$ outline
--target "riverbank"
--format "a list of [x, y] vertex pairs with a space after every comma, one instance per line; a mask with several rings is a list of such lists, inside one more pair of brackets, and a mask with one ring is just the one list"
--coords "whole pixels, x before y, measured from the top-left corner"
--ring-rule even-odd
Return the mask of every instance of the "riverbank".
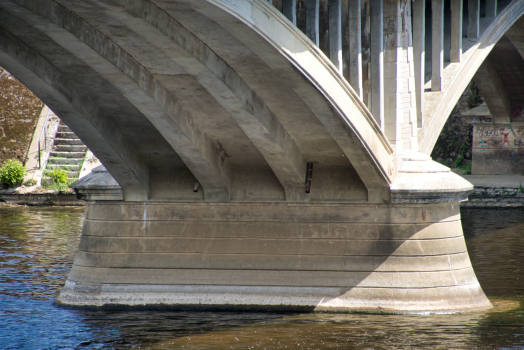
[[472, 208], [489, 208], [512, 207], [524, 207], [524, 176], [520, 175], [460, 175], [465, 179], [474, 185], [474, 189], [468, 197], [469, 200], [461, 203], [461, 207]]
[[21, 187], [5, 189], [0, 189], [0, 205], [17, 205], [40, 206], [84, 206], [84, 201], [76, 198], [76, 194], [72, 191], [68, 192], [62, 192], [45, 189], [39, 186], [29, 186], [31, 187], [21, 186]]

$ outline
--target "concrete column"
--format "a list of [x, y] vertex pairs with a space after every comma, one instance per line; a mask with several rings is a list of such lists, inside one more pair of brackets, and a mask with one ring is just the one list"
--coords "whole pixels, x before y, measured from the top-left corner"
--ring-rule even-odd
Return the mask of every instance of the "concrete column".
[[477, 39], [479, 36], [479, 29], [480, 7], [480, 0], [468, 0], [468, 28], [467, 37], [470, 39]]
[[497, 0], [486, 0], [486, 17], [490, 17], [493, 18], [497, 16]]
[[463, 5], [463, 0], [456, 0], [451, 2], [451, 37], [450, 60], [452, 62], [460, 62], [462, 53], [462, 39]]
[[511, 91], [508, 91], [504, 82], [504, 81], [499, 74], [497, 69], [488, 56], [479, 68], [474, 77], [474, 81], [478, 87], [481, 95], [485, 101], [493, 118], [493, 123], [502, 124], [511, 123], [511, 103], [510, 96], [512, 96]]
[[383, 47], [383, 4], [382, 0], [370, 0], [370, 15], [371, 13], [370, 24], [371, 43], [370, 52], [370, 68], [371, 72], [370, 76], [371, 86], [371, 112], [382, 130], [384, 130], [384, 84]]
[[319, 0], [305, 0], [306, 10], [306, 35], [318, 48], [319, 44]]
[[426, 0], [414, 0], [412, 5], [413, 27], [413, 48], [414, 54], [415, 82], [417, 117], [417, 123], [418, 127], [422, 127], [423, 122], [424, 100], [425, 68], [425, 20]]
[[417, 131], [416, 96], [412, 42], [411, 35], [411, 2], [400, 1], [384, 1], [383, 10], [384, 15], [383, 20], [387, 24], [384, 28], [384, 107], [385, 133], [388, 139], [395, 149], [397, 155], [402, 153], [404, 149], [417, 149], [418, 143], [416, 139]]
[[444, 53], [443, 41], [444, 31], [444, 0], [432, 0], [432, 68], [431, 91], [441, 91], [442, 87], [443, 59]]
[[329, 20], [329, 55], [332, 62], [342, 75], [343, 72], [342, 61], [342, 40], [341, 15], [342, 11], [341, 6], [341, 0], [329, 0], [328, 4]]
[[297, 24], [296, 9], [296, 0], [282, 0], [283, 13], [286, 18], [287, 18], [295, 25]]
[[363, 99], [362, 72], [362, 68], [361, 27], [361, 0], [349, 0], [349, 48], [350, 52], [349, 67], [349, 82], [361, 99]]

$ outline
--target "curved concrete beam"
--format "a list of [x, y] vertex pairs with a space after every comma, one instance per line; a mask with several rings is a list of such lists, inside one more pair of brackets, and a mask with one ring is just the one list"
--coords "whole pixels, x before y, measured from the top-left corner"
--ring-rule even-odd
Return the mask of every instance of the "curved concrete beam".
[[419, 133], [419, 151], [428, 155], [432, 152], [433, 148], [448, 117], [467, 86], [496, 43], [524, 13], [524, 0], [515, 0], [510, 4], [495, 19], [493, 23], [486, 29], [475, 45], [469, 50], [473, 50], [471, 54], [464, 53], [462, 58], [466, 58], [458, 67], [453, 76], [448, 88], [444, 91], [440, 93], [435, 93], [432, 103], [435, 107], [434, 109], [428, 108], [428, 103], [426, 103], [426, 108], [425, 117], [428, 121], [423, 127]]
[[[317, 116], [346, 155], [368, 189], [368, 200], [372, 202], [387, 200], [385, 188], [389, 188], [394, 178], [393, 150], [389, 142], [371, 114], [347, 81], [340, 74], [327, 57], [296, 27], [265, 1], [259, 0], [241, 2], [225, 0], [208, 0], [247, 24], [261, 35], [286, 57], [329, 101], [343, 122], [343, 125], [329, 117], [318, 109]], [[310, 108], [316, 109], [311, 100]]]
[[148, 200], [148, 183], [149, 171], [147, 165], [139, 157], [107, 117], [111, 111], [107, 110], [102, 106], [92, 103], [92, 99], [97, 97], [89, 94], [77, 84], [79, 77], [75, 77], [75, 68], [78, 68], [78, 62], [69, 60], [64, 52], [60, 52], [62, 60], [60, 66], [56, 65], [38, 49], [60, 51], [42, 36], [38, 45], [30, 46], [25, 42], [35, 29], [25, 25], [15, 13], [7, 11], [0, 6], [0, 65], [5, 68], [25, 85], [49, 106], [84, 142], [107, 167], [111, 173], [123, 188], [125, 200], [136, 201]]
[[[344, 152], [368, 189], [368, 201], [381, 202], [389, 199], [389, 186], [393, 175], [392, 148], [370, 113], [350, 86], [324, 54], [308, 40], [306, 36], [273, 7], [263, 1], [245, 2], [237, 6], [253, 6], [254, 11], [262, 12], [269, 16], [269, 22], [260, 21], [256, 18], [245, 18], [241, 12], [235, 11], [235, 6], [223, 7], [228, 4], [210, 1], [252, 28], [295, 65], [298, 70], [310, 80], [329, 102], [329, 106], [318, 100], [318, 96], [307, 90], [296, 90]], [[127, 11], [143, 19], [165, 34], [204, 64], [208, 69], [221, 79], [226, 86], [242, 100], [246, 109], [251, 111], [255, 118], [251, 118], [250, 125], [236, 118], [241, 126], [245, 125], [244, 131], [257, 146], [286, 190], [287, 195], [291, 189], [301, 188], [306, 161], [285, 129], [281, 126], [269, 107], [264, 106], [264, 102], [242, 76], [230, 67], [231, 62], [226, 62], [217, 54], [219, 47], [208, 43], [199, 35], [198, 24], [193, 29], [188, 22], [180, 23], [186, 18], [177, 18], [177, 13], [169, 8], [167, 3], [152, 1], [141, 1], [125, 2], [114, 0], [110, 2], [126, 7]], [[266, 129], [261, 135], [253, 135], [253, 122], [258, 122]], [[185, 6], [199, 8], [204, 1], [183, 2]], [[338, 120], [331, 119], [332, 107], [342, 118]], [[273, 142], [282, 150], [275, 148], [269, 149], [266, 145]], [[291, 163], [291, 168], [283, 167], [285, 163]], [[263, 139], [269, 134], [270, 142]]]
[[[100, 83], [111, 87], [114, 95], [106, 96], [117, 107], [121, 103], [131, 109], [136, 123], [152, 126], [152, 134], [143, 130], [144, 140], [153, 135], [169, 146], [163, 153], [176, 153], [171, 166], [168, 157], [151, 161], [149, 157], [158, 145], [148, 147], [142, 143], [131, 145], [119, 142], [124, 151], [137, 148], [137, 159], [153, 169], [154, 179], [145, 181], [144, 188], [151, 189], [165, 174], [176, 177], [170, 169], [186, 171], [184, 192], [192, 173], [203, 187], [206, 201], [228, 202], [232, 191], [236, 191], [235, 199], [281, 200], [283, 188], [287, 202], [309, 201], [312, 197], [304, 192], [304, 178], [307, 162], [319, 162], [319, 180], [315, 200], [328, 201], [363, 201], [376, 202], [389, 201], [394, 173], [393, 150], [369, 112], [329, 59], [277, 11], [262, 1], [241, 3], [252, 7], [254, 13], [267, 12], [269, 23], [258, 16], [244, 17], [233, 7], [224, 12], [223, 4], [201, 0], [177, 2], [176, 6], [163, 1], [79, 0], [8, 0], [1, 5], [17, 15], [34, 33], [28, 36], [31, 48], [36, 37], [42, 37], [73, 61], [78, 61], [79, 72], [96, 76]], [[113, 129], [121, 129], [132, 135], [142, 132], [139, 126], [127, 125], [125, 118], [119, 117]], [[175, 190], [168, 199], [199, 198], [179, 196]], [[162, 187], [155, 187], [155, 193], [165, 193]], [[108, 135], [109, 142], [120, 139]], [[271, 193], [257, 196], [269, 188]], [[255, 197], [245, 195], [247, 188]], [[41, 56], [49, 54], [40, 48]], [[247, 179], [242, 171], [251, 173]], [[111, 165], [104, 163], [112, 174]], [[232, 158], [227, 152], [236, 152]]]
[[[108, 36], [93, 27], [65, 6], [78, 5], [73, 2], [61, 4], [51, 1], [30, 1], [25, 3], [30, 10], [50, 18], [54, 18], [56, 23], [50, 23], [41, 18], [30, 18], [24, 20], [34, 26], [46, 26], [53, 29], [46, 32], [47, 36], [80, 59], [121, 92], [152, 123], [178, 154], [205, 190], [206, 201], [229, 201], [230, 176], [226, 158], [221, 160], [216, 155], [214, 142], [193, 124], [191, 114], [179, 102], [180, 98], [163, 86], [163, 75], [151, 74], [122, 47], [114, 44]], [[90, 7], [83, 5], [85, 12]], [[152, 58], [152, 64], [159, 64]], [[162, 65], [167, 70], [170, 65]], [[110, 19], [107, 24], [113, 25]], [[162, 73], [169, 74], [169, 70]], [[94, 52], [92, 48], [99, 49]]]

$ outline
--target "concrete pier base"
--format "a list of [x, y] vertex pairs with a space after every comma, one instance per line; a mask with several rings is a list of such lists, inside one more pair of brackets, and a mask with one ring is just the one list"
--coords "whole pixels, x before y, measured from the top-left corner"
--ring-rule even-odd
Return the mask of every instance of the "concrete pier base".
[[403, 312], [445, 312], [484, 309], [491, 306], [480, 287], [471, 266], [462, 232], [458, 202], [425, 205], [401, 204], [370, 205], [364, 204], [210, 203], [92, 201], [87, 204], [84, 226], [77, 256], [65, 287], [57, 300], [59, 304], [83, 307], [166, 307], [178, 309], [258, 309], [282, 311], [313, 311], [343, 312], [362, 311], [396, 313]]

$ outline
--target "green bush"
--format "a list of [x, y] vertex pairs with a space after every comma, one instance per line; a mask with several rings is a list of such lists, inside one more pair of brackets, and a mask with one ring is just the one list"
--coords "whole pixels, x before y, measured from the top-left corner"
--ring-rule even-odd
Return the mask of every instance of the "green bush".
[[29, 180], [24, 184], [27, 186], [33, 186], [37, 184], [37, 181], [35, 179], [31, 179]]
[[69, 178], [67, 172], [59, 168], [54, 168], [49, 174], [54, 183], [59, 184], [64, 184], [68, 183]]
[[15, 159], [10, 159], [5, 162], [0, 168], [0, 182], [9, 186], [12, 186], [21, 184], [23, 180], [27, 173], [25, 168], [22, 163]]

